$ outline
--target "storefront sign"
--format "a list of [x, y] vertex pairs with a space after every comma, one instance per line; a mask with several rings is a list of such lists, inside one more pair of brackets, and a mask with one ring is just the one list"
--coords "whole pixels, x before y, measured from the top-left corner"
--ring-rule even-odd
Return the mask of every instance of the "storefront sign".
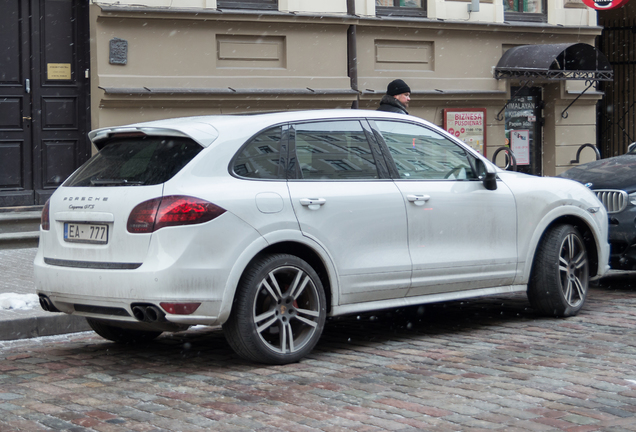
[[509, 147], [514, 154], [518, 167], [518, 171], [534, 175], [542, 175], [542, 161], [541, 118], [542, 114], [541, 99], [542, 89], [536, 87], [526, 88], [511, 87], [512, 96], [505, 109], [505, 121], [504, 125], [505, 136], [501, 144]]
[[582, 0], [584, 4], [591, 8], [598, 10], [606, 10], [616, 8], [625, 5], [629, 0]]
[[530, 130], [511, 130], [510, 133], [511, 144], [510, 145], [512, 151], [516, 159], [517, 165], [530, 165]]
[[444, 129], [483, 155], [486, 155], [486, 108], [466, 108], [464, 109], [444, 109]]
[[71, 80], [71, 63], [47, 63], [47, 78], [50, 80]]

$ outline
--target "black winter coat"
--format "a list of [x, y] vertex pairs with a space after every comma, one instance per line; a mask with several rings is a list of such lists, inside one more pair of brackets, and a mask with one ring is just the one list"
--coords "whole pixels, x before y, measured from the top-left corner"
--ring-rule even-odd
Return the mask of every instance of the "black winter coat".
[[376, 110], [382, 111], [398, 113], [403, 114], [409, 114], [404, 105], [392, 96], [385, 94], [381, 100], [379, 108]]

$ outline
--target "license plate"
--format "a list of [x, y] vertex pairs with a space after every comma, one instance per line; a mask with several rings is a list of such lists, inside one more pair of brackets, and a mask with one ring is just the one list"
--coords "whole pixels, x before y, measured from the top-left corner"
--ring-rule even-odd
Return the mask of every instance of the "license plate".
[[78, 242], [89, 243], [106, 244], [108, 241], [108, 225], [102, 224], [71, 223], [70, 223], [64, 223], [64, 240], [68, 242]]

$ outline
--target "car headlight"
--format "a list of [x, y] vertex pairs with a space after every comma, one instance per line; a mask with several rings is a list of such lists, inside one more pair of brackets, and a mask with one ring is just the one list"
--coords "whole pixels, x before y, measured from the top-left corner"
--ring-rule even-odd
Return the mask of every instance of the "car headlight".
[[631, 193], [627, 196], [629, 197], [629, 201], [632, 205], [636, 205], [636, 192], [632, 193]]

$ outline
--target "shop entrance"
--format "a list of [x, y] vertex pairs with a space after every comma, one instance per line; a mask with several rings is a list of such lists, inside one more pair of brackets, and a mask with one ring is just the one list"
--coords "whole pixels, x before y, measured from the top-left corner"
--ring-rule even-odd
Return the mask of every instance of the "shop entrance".
[[89, 156], [90, 148], [86, 135], [89, 128], [89, 57], [88, 2], [77, 0], [13, 0], [3, 2], [0, 17], [1, 60], [0, 65], [0, 207], [42, 205], [58, 186]]
[[542, 175], [542, 87], [511, 87], [511, 93], [513, 97], [505, 110], [505, 127], [506, 141], [515, 156], [517, 165], [517, 171], [535, 175]]

